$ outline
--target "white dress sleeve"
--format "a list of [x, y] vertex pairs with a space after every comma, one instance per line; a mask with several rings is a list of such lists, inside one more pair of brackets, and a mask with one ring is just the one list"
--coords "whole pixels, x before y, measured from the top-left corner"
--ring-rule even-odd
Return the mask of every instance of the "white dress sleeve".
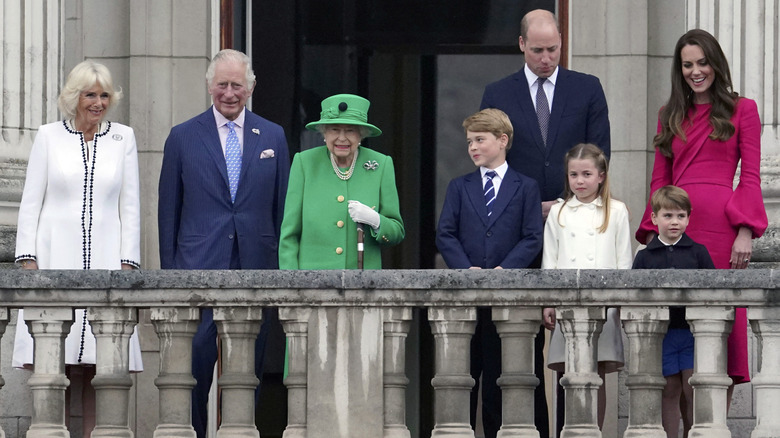
[[39, 220], [44, 202], [48, 180], [49, 140], [46, 125], [40, 127], [33, 144], [28, 162], [24, 187], [18, 216], [15, 257], [16, 261], [27, 259], [37, 260], [36, 240]]

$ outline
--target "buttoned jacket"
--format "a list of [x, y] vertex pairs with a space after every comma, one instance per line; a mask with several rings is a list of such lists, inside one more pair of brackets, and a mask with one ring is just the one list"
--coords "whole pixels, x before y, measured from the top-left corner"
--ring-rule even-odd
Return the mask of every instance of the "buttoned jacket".
[[628, 213], [625, 203], [611, 198], [609, 224], [605, 232], [598, 232], [604, 218], [602, 201], [600, 197], [589, 203], [582, 203], [574, 197], [566, 203], [560, 202], [552, 206], [545, 225], [542, 266], [545, 269], [630, 269], [632, 265], [631, 238]]
[[243, 130], [243, 142], [242, 164], [235, 202], [231, 201], [226, 163], [213, 111], [210, 107], [203, 113], [173, 128], [166, 140], [159, 186], [158, 220], [161, 268], [166, 269], [228, 269], [237, 238], [241, 269], [276, 269], [278, 260], [278, 241], [289, 171], [289, 154], [283, 128], [247, 110]]
[[364, 269], [378, 269], [382, 267], [380, 247], [400, 243], [405, 235], [404, 225], [401, 217], [392, 158], [367, 148], [360, 146], [353, 173], [348, 180], [341, 180], [334, 171], [326, 146], [320, 146], [296, 154], [291, 167], [287, 198], [281, 232], [279, 255], [279, 269], [357, 269], [357, 229], [348, 212], [348, 200], [356, 200], [376, 210], [380, 217], [380, 227], [376, 230], [365, 224]]
[[487, 217], [481, 170], [454, 179], [449, 184], [438, 226], [436, 243], [448, 267], [454, 269], [465, 269], [473, 266], [483, 268], [527, 268], [541, 250], [543, 226], [538, 186], [534, 180], [508, 168], [505, 174], [494, 202], [492, 214]]

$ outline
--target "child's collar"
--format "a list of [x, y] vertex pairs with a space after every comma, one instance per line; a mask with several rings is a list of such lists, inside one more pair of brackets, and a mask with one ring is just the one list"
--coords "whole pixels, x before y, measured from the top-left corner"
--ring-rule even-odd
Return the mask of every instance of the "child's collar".
[[572, 196], [570, 200], [566, 203], [567, 206], [574, 207], [586, 205], [594, 205], [598, 207], [602, 207], [603, 206], [603, 202], [601, 197], [599, 196], [597, 197], [592, 201], [588, 203], [584, 203], [578, 200], [576, 196]]

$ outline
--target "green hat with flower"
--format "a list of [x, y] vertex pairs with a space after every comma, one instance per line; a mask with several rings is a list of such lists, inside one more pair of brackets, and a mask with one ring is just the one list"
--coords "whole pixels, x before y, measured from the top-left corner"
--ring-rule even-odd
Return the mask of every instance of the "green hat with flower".
[[319, 121], [311, 122], [306, 125], [306, 129], [311, 130], [317, 130], [317, 125], [324, 125], [339, 124], [363, 126], [369, 129], [370, 133], [367, 137], [375, 137], [381, 135], [382, 131], [377, 127], [367, 122], [367, 113], [371, 103], [366, 99], [360, 96], [349, 94], [339, 94], [324, 99], [321, 104], [322, 109], [321, 113], [321, 117]]

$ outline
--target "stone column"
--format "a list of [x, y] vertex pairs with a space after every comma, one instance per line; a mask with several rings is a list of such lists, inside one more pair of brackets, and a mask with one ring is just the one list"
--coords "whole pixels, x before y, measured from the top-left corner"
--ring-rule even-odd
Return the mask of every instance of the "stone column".
[[158, 337], [160, 346], [160, 366], [159, 375], [154, 382], [159, 391], [159, 423], [154, 432], [154, 438], [196, 438], [196, 434], [191, 424], [191, 394], [196, 382], [192, 374], [192, 340], [199, 324], [200, 312], [198, 308], [183, 307], [179, 308], [151, 308], [150, 317]]
[[307, 438], [307, 401], [308, 323], [311, 312], [310, 308], [288, 307], [280, 307], [279, 312], [279, 317], [286, 335], [287, 356], [288, 360], [287, 373], [284, 382], [288, 389], [288, 423], [283, 435], [284, 438]]
[[540, 438], [534, 423], [534, 390], [540, 383], [534, 372], [535, 340], [542, 318], [541, 308], [505, 307], [493, 307], [491, 315], [501, 339], [501, 376], [498, 381], [502, 394], [502, 426], [498, 433], [498, 438]]
[[727, 426], [727, 390], [732, 381], [727, 374], [727, 340], [732, 328], [735, 311], [733, 307], [695, 307], [687, 306], [686, 315], [695, 339], [694, 373], [690, 380], [694, 393], [694, 423], [689, 433], [689, 438], [730, 438], [731, 434]]
[[34, 340], [34, 357], [35, 363], [33, 375], [29, 378], [28, 383], [32, 392], [33, 406], [31, 425], [27, 433], [26, 438], [70, 438], [70, 434], [65, 425], [65, 391], [69, 383], [65, 375], [65, 345], [64, 341], [68, 334], [74, 318], [73, 308], [24, 308], [24, 316], [30, 332]]
[[406, 425], [406, 407], [405, 403], [406, 389], [409, 381], [405, 374], [406, 346], [406, 341], [412, 317], [412, 308], [387, 308], [382, 310], [384, 337], [383, 379], [384, 395], [384, 438], [410, 438], [410, 433]]
[[747, 310], [753, 332], [758, 338], [759, 351], [757, 367], [758, 371], [752, 380], [756, 401], [756, 426], [750, 438], [764, 438], [777, 437], [780, 430], [780, 382], [780, 308], [774, 307], [754, 307]]
[[559, 322], [566, 344], [565, 373], [561, 383], [565, 390], [565, 420], [561, 438], [583, 438], [587, 437], [602, 438], [598, 425], [597, 409], [598, 403], [598, 389], [603, 383], [597, 372], [597, 348], [599, 336], [602, 330], [606, 314], [605, 307], [589, 307], [583, 308], [561, 307], [556, 309], [556, 318]]
[[214, 309], [214, 320], [222, 340], [222, 373], [218, 381], [222, 393], [221, 404], [222, 423], [217, 433], [217, 438], [235, 438], [240, 437], [259, 438], [259, 432], [255, 425], [255, 391], [259, 383], [255, 373], [255, 344], [262, 322], [262, 307], [219, 307]]
[[118, 437], [133, 438], [134, 434], [128, 425], [129, 393], [133, 383], [129, 373], [129, 341], [137, 321], [137, 309], [116, 307], [112, 308], [88, 308], [87, 316], [96, 340], [96, 374], [92, 381], [96, 394], [96, 426], [91, 435], [93, 438], [106, 437]]
[[434, 398], [434, 410], [435, 424], [431, 437], [443, 436], [459, 438], [475, 438], [470, 422], [470, 393], [475, 384], [470, 372], [470, 344], [476, 325], [476, 307], [466, 308], [429, 308], [428, 315], [435, 341], [435, 377], [431, 380], [435, 391]]
[[662, 393], [665, 382], [662, 371], [662, 344], [668, 325], [669, 311], [667, 307], [621, 307], [621, 317], [629, 342], [627, 363], [629, 375], [625, 381], [629, 391], [629, 411], [628, 426], [623, 438], [665, 438], [666, 434], [662, 425], [662, 410], [654, 408], [662, 405]]
[[[2, 335], [5, 333], [9, 318], [8, 308], [0, 307], [0, 339], [2, 339]], [[0, 390], [4, 386], [5, 382], [0, 374]], [[1, 426], [0, 429], [0, 438], [5, 438], [5, 434]]]

